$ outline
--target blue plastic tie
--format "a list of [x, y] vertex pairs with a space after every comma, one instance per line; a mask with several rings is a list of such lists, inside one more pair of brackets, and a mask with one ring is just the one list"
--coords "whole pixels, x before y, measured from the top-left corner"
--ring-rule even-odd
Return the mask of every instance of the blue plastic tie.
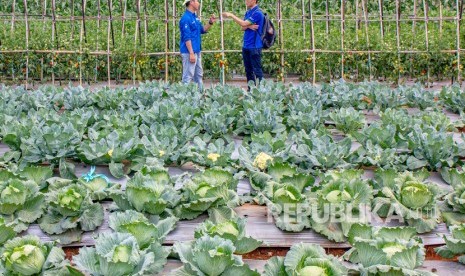
[[95, 174], [96, 167], [92, 165], [90, 170], [87, 174], [83, 174], [82, 177], [87, 182], [89, 182], [96, 178], [100, 178], [104, 179], [107, 183], [108, 184], [110, 184], [111, 183], [107, 176], [103, 174]]

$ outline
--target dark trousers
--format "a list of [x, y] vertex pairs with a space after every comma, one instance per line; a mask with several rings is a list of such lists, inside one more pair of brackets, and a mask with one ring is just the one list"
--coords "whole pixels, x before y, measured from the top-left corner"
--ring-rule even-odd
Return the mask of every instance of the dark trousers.
[[246, 73], [247, 81], [247, 82], [252, 81], [256, 84], [256, 80], [257, 78], [260, 82], [263, 78], [263, 74], [261, 61], [262, 55], [262, 49], [256, 49], [242, 49], [242, 54]]

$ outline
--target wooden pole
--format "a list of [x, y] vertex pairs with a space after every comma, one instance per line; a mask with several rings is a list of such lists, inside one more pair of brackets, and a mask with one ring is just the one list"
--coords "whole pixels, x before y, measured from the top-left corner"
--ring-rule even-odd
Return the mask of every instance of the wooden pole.
[[[416, 18], [417, 14], [417, 0], [414, 0], [413, 5], [413, 17]], [[416, 27], [416, 20], [413, 20], [412, 23], [412, 31], [413, 37], [415, 37]], [[413, 39], [412, 42], [412, 47], [415, 42], [415, 39]]]
[[15, 12], [16, 0], [13, 0], [12, 7], [12, 13], [11, 28], [11, 32], [13, 36], [14, 30], [15, 16]]
[[125, 34], [125, 18], [127, 7], [127, 0], [124, 0], [122, 6], [123, 4], [122, 9], [122, 38], [124, 38]]
[[27, 4], [27, 0], [23, 0], [24, 6], [24, 15], [26, 28], [26, 32], [25, 36], [26, 40], [26, 49], [27, 53], [26, 58], [25, 83], [25, 87], [26, 91], [28, 89], [29, 65], [29, 35], [30, 29], [29, 31], [28, 17]]
[[[225, 58], [225, 54], [224, 49], [225, 51], [224, 42], [224, 23], [222, 15], [223, 11], [223, 0], [220, 0], [219, 2], [220, 12], [220, 16], [219, 14], [220, 20], [220, 24], [221, 42], [221, 55], [223, 61]], [[225, 75], [224, 66], [222, 71], [221, 69], [221, 85], [224, 85], [225, 83]]]
[[84, 39], [85, 43], [87, 43], [86, 32], [85, 13], [86, 7], [86, 0], [83, 0], [81, 1], [82, 5], [82, 27]]
[[114, 31], [112, 21], [113, 21], [112, 16], [112, 0], [107, 0], [108, 5], [109, 9], [109, 21], [111, 30], [112, 46], [115, 47]]
[[358, 33], [359, 27], [360, 29], [359, 12], [359, 0], [355, 0], [355, 13], [356, 20], [355, 22], [356, 24], [355, 39], [357, 43], [359, 40]]
[[42, 23], [44, 24], [43, 27], [43, 32], [45, 32], [45, 28], [46, 26], [45, 21], [46, 17], [47, 1], [48, 0], [43, 0], [42, 11]]
[[[173, 0], [172, 7], [173, 7], [172, 30], [172, 51], [175, 52], [176, 50], [176, 11], [177, 13], [176, 4], [176, 0]], [[201, 15], [202, 9], [202, 5], [200, 5], [200, 9], [199, 11]]]
[[326, 14], [326, 33], [328, 36], [330, 32], [330, 28], [329, 13], [329, 0], [326, 0], [325, 10]]
[[442, 38], [443, 32], [443, 9], [442, 0], [439, 0], [439, 10], [440, 14], [439, 27], [440, 38]]
[[169, 48], [169, 13], [168, 0], [165, 0], [165, 81], [168, 82], [169, 78], [168, 67], [169, 63], [168, 62], [169, 54], [168, 56]]
[[279, 35], [279, 39], [280, 47], [281, 53], [280, 51], [281, 63], [281, 68], [283, 76], [283, 82], [284, 80], [285, 63], [284, 48], [284, 40], [283, 31], [282, 12], [282, 1], [280, 0], [278, 0], [278, 15]]
[[[42, 32], [45, 33], [45, 29], [47, 24], [45, 24], [46, 10], [47, 0], [43, 0], [42, 3], [42, 21], [43, 27]], [[44, 74], [44, 58], [42, 54], [41, 59], [41, 64], [40, 77], [40, 81], [43, 82]]]
[[[98, 0], [97, 5], [97, 28], [100, 28], [101, 18], [101, 0]], [[97, 36], [97, 41], [99, 37], [100, 36]]]
[[[329, 36], [330, 30], [329, 13], [329, 0], [326, 0], [325, 3], [326, 3], [325, 7], [326, 17], [326, 50], [329, 46]], [[332, 71], [331, 69], [332, 67], [330, 62], [328, 58], [327, 60], [329, 61], [327, 62], [328, 66], [329, 78], [330, 80], [332, 77]]]
[[313, 74], [313, 78], [312, 82], [314, 86], [316, 83], [316, 62], [315, 43], [314, 26], [313, 13], [312, 8], [313, 0], [310, 0], [309, 7], [310, 18], [311, 32], [311, 36], [312, 54], [312, 58]]
[[85, 20], [85, 14], [86, 0], [82, 0], [81, 2], [82, 6], [82, 19], [80, 33], [80, 40], [79, 44], [80, 50], [79, 69], [79, 83], [81, 87], [82, 85], [82, 57], [83, 59], [82, 52], [83, 48], [82, 45], [83, 37], [86, 42], [87, 42], [85, 39], [85, 23], [84, 18]]
[[[370, 42], [368, 26], [368, 7], [367, 0], [362, 0], [362, 5], [365, 23], [365, 27], [366, 43], [367, 49], [369, 52], [370, 48]], [[371, 54], [372, 53], [368, 52], [368, 56], [369, 74], [369, 79], [371, 82], [372, 78], [372, 69], [371, 58]]]
[[136, 71], [136, 62], [137, 44], [137, 40], [138, 36], [140, 39], [140, 0], [136, 0], [137, 22], [136, 20], [136, 22], [134, 38], [134, 47], [133, 58], [132, 75], [133, 85], [135, 85]]
[[136, 26], [139, 39], [139, 44], [141, 47], [142, 43], [142, 39], [141, 26], [141, 18], [140, 9], [141, 3], [140, 5], [140, 0], [136, 0], [136, 4], [137, 18], [137, 26]]
[[74, 14], [75, 14], [74, 7], [74, 0], [71, 0], [71, 40], [74, 41], [74, 19], [75, 21]]
[[460, 85], [461, 83], [461, 67], [460, 69], [461, 61], [461, 55], [460, 50], [461, 52], [460, 45], [460, 34], [461, 28], [460, 30], [461, 18], [461, 9], [463, 6], [463, 0], [460, 1], [461, 3], [461, 8], [458, 1], [460, 0], [456, 0], [457, 17], [456, 20], [456, 38], [457, 54], [457, 58], [456, 63], [457, 61], [457, 81]]
[[[97, 33], [96, 46], [97, 52], [99, 49], [99, 40], [100, 36], [99, 35], [100, 29], [101, 11], [101, 0], [98, 0], [97, 3], [97, 12], [98, 16], [97, 23]], [[98, 57], [96, 58], [95, 73], [94, 78], [94, 82], [97, 82], [98, 77], [99, 61]]]
[[384, 22], [383, 17], [384, 9], [383, 4], [384, 6], [383, 0], [378, 0], [379, 11], [380, 25], [380, 29], [381, 37], [384, 41]]
[[[429, 45], [428, 26], [429, 21], [428, 16], [428, 12], [429, 8], [428, 4], [426, 0], [423, 0], [424, 14], [425, 33], [425, 37], [426, 51], [429, 52]], [[428, 57], [427, 70], [427, 86], [429, 86], [430, 80], [430, 72], [429, 59]]]
[[341, 78], [344, 79], [344, 57], [345, 59], [344, 50], [344, 46], [345, 28], [345, 0], [341, 0]]
[[[56, 14], [55, 16], [56, 5], [55, 0], [52, 0], [52, 45], [55, 39], [56, 41], [56, 50], [59, 50], [59, 45], [57, 32], [56, 27]], [[55, 83], [55, 75], [54, 71], [55, 63], [55, 53], [52, 52], [52, 85], [56, 84]]]
[[147, 0], [144, 0], [144, 51], [146, 54], [147, 50], [147, 44], [148, 26], [148, 19], [147, 4]]
[[112, 33], [112, 19], [111, 14], [112, 4], [112, 0], [108, 0], [108, 6], [110, 14], [110, 15], [108, 18], [107, 37], [107, 71], [108, 87], [111, 87], [111, 71], [110, 52], [110, 36]]
[[306, 37], [306, 33], [305, 18], [305, 5], [304, 0], [301, 0], [302, 19], [302, 26], [303, 38], [305, 41]]
[[[400, 19], [400, 5], [399, 0], [396, 0], [396, 34], [397, 52], [398, 64], [400, 65], [400, 25], [399, 21]], [[400, 70], [398, 70], [398, 84], [400, 81]]]

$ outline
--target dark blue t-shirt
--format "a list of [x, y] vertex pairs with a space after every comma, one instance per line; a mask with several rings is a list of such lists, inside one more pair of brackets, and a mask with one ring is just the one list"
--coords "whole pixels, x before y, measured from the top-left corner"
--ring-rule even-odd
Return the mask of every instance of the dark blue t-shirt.
[[181, 53], [189, 53], [189, 52], [185, 43], [190, 40], [192, 44], [192, 46], [194, 53], [198, 53], [202, 50], [201, 43], [201, 34], [206, 33], [202, 24], [195, 13], [193, 13], [188, 10], [186, 10], [180, 20], [179, 26], [181, 35], [180, 45], [180, 49]]
[[258, 24], [260, 29], [256, 30], [247, 29], [244, 31], [243, 44], [243, 48], [246, 49], [263, 48], [261, 37], [263, 27], [264, 19], [264, 14], [260, 9], [258, 5], [247, 11], [243, 19], [250, 22], [253, 24]]

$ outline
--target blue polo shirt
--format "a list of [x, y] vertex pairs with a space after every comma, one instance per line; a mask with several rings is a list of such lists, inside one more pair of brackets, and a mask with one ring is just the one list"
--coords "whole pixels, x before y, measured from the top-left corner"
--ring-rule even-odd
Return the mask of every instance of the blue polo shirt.
[[263, 31], [264, 19], [264, 15], [257, 4], [255, 7], [249, 10], [245, 13], [244, 20], [248, 21], [254, 24], [260, 25], [258, 31], [248, 29], [244, 31], [243, 44], [243, 49], [248, 49], [263, 48], [262, 40], [261, 39], [261, 35]]
[[205, 34], [204, 28], [202, 24], [195, 13], [193, 13], [188, 10], [187, 9], [181, 18], [179, 24], [181, 37], [180, 44], [180, 52], [183, 53], [189, 53], [189, 52], [185, 43], [190, 40], [192, 44], [192, 46], [194, 53], [198, 53], [202, 50], [201, 43], [201, 34]]

